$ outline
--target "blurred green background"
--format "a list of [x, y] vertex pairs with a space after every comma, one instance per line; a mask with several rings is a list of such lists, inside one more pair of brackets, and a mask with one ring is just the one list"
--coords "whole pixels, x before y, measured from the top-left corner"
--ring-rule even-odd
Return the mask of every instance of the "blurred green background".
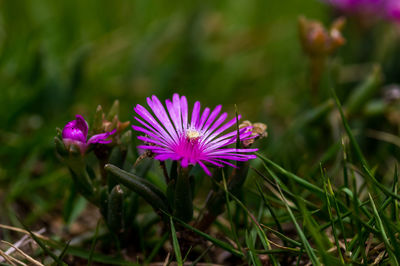
[[[270, 137], [263, 141], [264, 153], [294, 169], [305, 162], [318, 163], [318, 155], [332, 144], [325, 127], [311, 127], [305, 132], [297, 132], [308, 136], [299, 139], [287, 134], [287, 127], [311, 108], [310, 91], [307, 80], [308, 61], [298, 40], [297, 21], [299, 15], [321, 20], [328, 26], [332, 21], [333, 15], [329, 7], [315, 0], [264, 1], [260, 0], [210, 1], [149, 1], [137, 0], [127, 1], [79, 0], [57, 1], [45, 0], [35, 1], [1, 1], [0, 20], [0, 211], [0, 223], [14, 223], [19, 212], [28, 212], [27, 223], [48, 220], [49, 215], [55, 215], [67, 193], [70, 182], [67, 171], [54, 156], [53, 138], [56, 126], [61, 128], [77, 114], [82, 114], [90, 122], [98, 103], [107, 110], [115, 99], [120, 99], [122, 120], [132, 120], [133, 106], [138, 103], [144, 104], [146, 97], [155, 94], [161, 99], [169, 98], [175, 92], [188, 96], [189, 105], [200, 99], [203, 107], [221, 104], [233, 116], [235, 103], [245, 119], [267, 123]], [[367, 32], [350, 35], [351, 23], [344, 33], [347, 43], [339, 52], [337, 58], [338, 64], [360, 64], [361, 74], [349, 77], [337, 87], [340, 98], [345, 98], [352, 88], [369, 73], [372, 63], [382, 62], [387, 84], [398, 81], [395, 65], [399, 63], [393, 26], [386, 24]], [[322, 86], [321, 103], [329, 98], [329, 88]], [[287, 157], [297, 158], [289, 164]]]

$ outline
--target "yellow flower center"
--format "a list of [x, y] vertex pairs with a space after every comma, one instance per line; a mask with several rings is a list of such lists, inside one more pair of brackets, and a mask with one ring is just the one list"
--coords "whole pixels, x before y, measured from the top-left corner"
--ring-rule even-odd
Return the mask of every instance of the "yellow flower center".
[[200, 133], [197, 130], [189, 129], [186, 132], [186, 137], [190, 140], [194, 140], [199, 138], [200, 137]]

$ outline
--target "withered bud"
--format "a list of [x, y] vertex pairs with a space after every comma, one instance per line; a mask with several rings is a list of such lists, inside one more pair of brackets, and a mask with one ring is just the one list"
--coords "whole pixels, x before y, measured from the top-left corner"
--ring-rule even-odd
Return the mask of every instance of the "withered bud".
[[383, 97], [385, 102], [390, 103], [394, 103], [399, 101], [400, 99], [400, 86], [396, 84], [390, 84], [392, 85], [385, 86], [384, 89], [384, 93]]
[[129, 126], [130, 122], [130, 121], [123, 122], [119, 121], [118, 117], [116, 114], [111, 121], [106, 120], [103, 115], [102, 127], [106, 132], [112, 130], [112, 129], [116, 129], [117, 135], [119, 135], [121, 133]]
[[342, 30], [345, 24], [345, 18], [341, 17], [335, 20], [332, 24], [329, 30], [325, 29], [321, 22], [314, 20], [309, 20], [302, 16], [301, 16], [298, 21], [300, 38], [303, 49], [308, 56], [313, 57], [324, 57], [333, 54], [340, 46], [344, 45], [345, 41], [344, 37], [342, 35]]
[[146, 158], [154, 158], [155, 154], [151, 151], [149, 150], [147, 150], [139, 156], [136, 160], [133, 166], [134, 167], [136, 167], [140, 162]]
[[[134, 167], [136, 167], [140, 162], [146, 158], [154, 158], [155, 154], [150, 150], [145, 150], [136, 160], [134, 164]], [[144, 144], [150, 146], [156, 146], [154, 145], [156, 144], [145, 141], [144, 140]], [[143, 135], [147, 138], [149, 137], [147, 134]]]
[[251, 131], [252, 133], [249, 139], [246, 139], [242, 141], [242, 143], [243, 147], [248, 148], [258, 139], [264, 138], [268, 136], [268, 133], [266, 132], [267, 128], [267, 125], [263, 123], [258, 122], [254, 124], [247, 120], [245, 120], [239, 125], [239, 129], [247, 127], [252, 127], [248, 129], [247, 128], [247, 132]]

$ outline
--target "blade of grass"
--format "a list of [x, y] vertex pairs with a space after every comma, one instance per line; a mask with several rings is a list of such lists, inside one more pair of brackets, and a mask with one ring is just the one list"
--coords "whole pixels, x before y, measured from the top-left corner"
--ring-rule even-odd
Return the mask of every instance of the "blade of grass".
[[259, 224], [267, 230], [273, 233], [274, 234], [284, 242], [286, 242], [290, 243], [295, 246], [299, 247], [303, 247], [303, 244], [286, 236], [282, 233], [267, 226], [263, 224]]
[[[363, 233], [361, 225], [360, 220], [357, 218], [355, 224], [356, 224], [358, 240], [358, 244], [359, 244], [357, 249], [354, 253], [352, 257], [353, 260], [356, 260], [357, 257], [359, 252], [363, 253], [362, 254], [364, 263], [368, 262], [367, 261], [365, 250]], [[356, 180], [354, 174], [352, 174], [353, 186], [353, 195], [352, 200], [353, 198], [353, 205], [355, 214], [355, 218], [356, 217], [360, 217], [359, 204], [358, 198], [357, 185]]]
[[[379, 214], [372, 197], [370, 193], [368, 193], [370, 200], [377, 222], [377, 226], [380, 232], [386, 247], [386, 251], [388, 252], [392, 265], [399, 265], [398, 259], [396, 255], [393, 253], [393, 249], [391, 246], [384, 228], [382, 220]], [[400, 254], [396, 254], [399, 255], [400, 255]]]
[[[299, 177], [292, 173], [288, 171], [287, 171], [267, 158], [264, 157], [258, 153], [257, 154], [262, 160], [266, 160], [283, 174], [291, 180], [292, 180], [299, 184], [303, 184], [304, 187], [317, 194], [318, 194], [318, 197], [324, 197], [324, 193], [323, 190], [308, 182], [304, 180], [299, 181], [303, 179]], [[363, 205], [360, 205], [362, 210], [368, 217], [372, 216], [368, 211]], [[348, 209], [345, 203], [344, 203], [339, 200], [336, 201], [346, 210], [348, 210]], [[287, 190], [287, 188], [281, 183], [279, 179], [275, 178], [275, 180], [277, 180], [278, 184]], [[269, 169], [269, 173], [274, 177], [273, 173]], [[375, 231], [377, 231], [373, 228], [370, 228], [370, 230]], [[265, 166], [268, 171], [268, 168], [265, 164]], [[304, 199], [301, 198], [301, 199], [304, 203]], [[357, 219], [360, 217], [356, 217]]]
[[28, 231], [32, 239], [41, 247], [45, 254], [49, 255], [57, 264], [58, 265], [65, 265], [65, 263], [60, 260], [57, 255], [50, 251], [42, 241], [41, 239], [40, 239], [31, 231], [20, 221], [21, 225], [25, 228], [26, 231]]
[[302, 254], [302, 250], [301, 249], [285, 248], [276, 248], [278, 249], [262, 250], [254, 250], [254, 253], [257, 254], [284, 254], [288, 253], [293, 254]]
[[95, 232], [91, 246], [90, 253], [89, 252], [88, 266], [91, 266], [93, 258], [94, 251], [97, 243], [98, 236], [100, 224], [100, 219], [97, 223], [96, 227]]
[[[104, 264], [117, 265], [138, 265], [124, 260], [117, 257], [113, 257], [97, 253], [94, 253], [93, 257], [93, 261], [99, 262]], [[71, 246], [69, 246], [65, 253], [88, 260], [89, 256], [89, 252], [83, 249]], [[53, 248], [60, 249], [65, 248], [65, 244], [56, 241], [48, 238], [36, 233], [32, 233], [38, 238], [41, 239], [44, 243]], [[1, 228], [21, 233], [28, 235], [30, 235], [29, 231], [16, 227], [9, 226], [0, 224], [0, 228]]]
[[396, 256], [398, 262], [399, 260], [400, 252], [400, 248], [399, 246], [397, 236], [396, 238], [397, 232], [400, 230], [397, 228], [396, 227], [394, 231], [392, 227], [392, 226], [396, 226], [386, 217], [384, 216], [386, 215], [382, 215], [381, 218], [384, 225], [386, 225], [387, 231], [391, 242], [390, 242], [393, 247], [395, 256]]
[[197, 264], [213, 246], [214, 245], [211, 245], [209, 246], [202, 252], [198, 258], [195, 259], [197, 260], [194, 260], [190, 266], [194, 266], [197, 265]]
[[258, 182], [256, 182], [256, 184], [258, 191], [260, 195], [263, 200], [264, 203], [268, 209], [275, 223], [278, 228], [279, 232], [283, 234], [283, 230], [281, 225], [277, 217], [270, 204], [264, 195], [260, 186]]
[[287, 202], [287, 201], [281, 190], [279, 185], [277, 183], [278, 188], [286, 208], [293, 222], [301, 240], [302, 240], [303, 244], [308, 255], [313, 265], [321, 265], [320, 261], [319, 260], [311, 246], [308, 241], [303, 231], [297, 222], [293, 213]]
[[271, 165], [282, 174], [289, 178], [293, 180], [300, 185], [314, 193], [323, 198], [324, 194], [324, 193], [322, 189], [310, 183], [304, 179], [286, 170], [280, 166], [269, 159], [265, 157], [261, 154], [257, 152], [256, 153], [257, 157], [264, 161], [265, 162]]
[[344, 264], [344, 261], [339, 242], [334, 221], [331, 208], [330, 197], [334, 198], [334, 194], [331, 185], [330, 187], [330, 182], [328, 177], [326, 175], [322, 168], [322, 166], [320, 163], [320, 170], [324, 181], [324, 185], [325, 197], [327, 205], [328, 212], [331, 224], [333, 236], [334, 236], [335, 242], [339, 256], [341, 262]]
[[61, 253], [60, 253], [59, 258], [60, 260], [64, 260], [63, 259], [70, 245], [70, 242], [72, 241], [68, 241], [65, 246]]
[[189, 254], [192, 249], [192, 247], [191, 245], [188, 251], [187, 250], [185, 257], [183, 258], [183, 262], [185, 262], [186, 261]]
[[233, 222], [232, 218], [231, 211], [229, 203], [230, 202], [227, 185], [225, 175], [223, 170], [222, 172], [223, 184], [225, 192], [226, 205], [228, 217], [228, 219], [230, 223], [231, 231], [233, 235], [235, 241], [239, 250], [242, 250], [241, 244], [240, 243], [236, 232], [236, 228]]
[[[399, 218], [398, 201], [397, 201], [392, 198], [392, 219], [393, 221], [397, 221]], [[394, 173], [392, 190], [394, 194], [398, 194], [398, 172], [397, 165], [396, 163]]]
[[227, 243], [212, 237], [209, 235], [197, 229], [177, 218], [172, 216], [171, 214], [162, 211], [164, 214], [170, 217], [174, 220], [178, 222], [184, 227], [203, 237], [221, 248], [226, 250], [226, 251], [230, 252], [234, 255], [239, 257], [243, 257], [244, 255], [242, 252], [235, 249], [230, 245]]
[[[230, 192], [224, 188], [220, 188], [227, 192], [231, 198], [236, 201], [239, 205], [247, 214], [257, 230], [257, 234], [258, 234], [262, 244], [265, 249], [271, 249], [268, 239], [257, 220], [254, 216], [239, 199]], [[272, 261], [273, 265], [277, 265], [276, 259], [271, 255], [270, 257]], [[218, 184], [213, 180], [216, 185], [220, 186], [220, 184]]]
[[[346, 251], [347, 253], [347, 246], [348, 246], [345, 232], [346, 232], [343, 221], [340, 209], [336, 200], [336, 196], [334, 192], [330, 182], [328, 178], [328, 187], [332, 193], [331, 199], [333, 200], [334, 206], [337, 216], [337, 220], [339, 221], [339, 225], [342, 233], [343, 239], [345, 245]], [[334, 220], [331, 219], [331, 221], [333, 225], [335, 224]]]
[[[295, 196], [287, 187], [278, 177], [263, 161], [262, 163], [263, 165], [269, 174], [274, 180], [275, 182], [273, 182], [270, 180], [265, 176], [258, 170], [254, 168], [251, 168], [259, 175], [272, 186], [275, 187], [277, 182], [280, 186], [283, 192], [284, 192], [289, 196], [292, 198], [295, 198]], [[315, 204], [305, 199], [302, 199], [306, 205], [314, 208], [318, 208], [319, 207]], [[294, 204], [289, 204], [289, 206], [293, 209], [297, 209], [297, 206], [293, 205]], [[279, 201], [275, 203], [277, 203], [283, 204], [281, 201]], [[278, 195], [280, 194], [277, 191]]]
[[254, 245], [253, 244], [254, 240], [253, 240], [251, 235], [246, 229], [245, 234], [245, 238], [246, 244], [248, 248], [248, 255], [253, 266], [254, 265], [260, 266], [262, 265], [260, 260], [259, 260], [258, 256], [255, 255]]
[[183, 266], [183, 262], [182, 257], [178, 240], [176, 234], [176, 232], [172, 217], [170, 217], [171, 234], [173, 245], [178, 266]]
[[356, 156], [360, 162], [362, 166], [362, 168], [366, 174], [368, 180], [375, 185], [386, 195], [390, 195], [394, 197], [398, 200], [400, 200], [400, 196], [394, 193], [387, 188], [382, 184], [378, 182], [369, 169], [368, 163], [367, 162], [352, 132], [345, 116], [339, 100], [334, 90], [335, 89], [332, 89], [332, 93], [335, 100], [337, 106], [339, 110], [343, 125], [348, 136], [351, 144], [355, 152]]
[[170, 233], [168, 232], [167, 231], [157, 243], [153, 249], [150, 254], [146, 259], [144, 263], [146, 265], [150, 263], [154, 258], [157, 254], [160, 249], [164, 244], [167, 240], [169, 236]]
[[[315, 244], [315, 248], [317, 249], [321, 259], [324, 265], [331, 265], [330, 261], [337, 259], [329, 255], [327, 251], [331, 248], [331, 243], [328, 238], [325, 232], [321, 232], [317, 230], [318, 224], [316, 220], [312, 216], [312, 215], [303, 202], [299, 200], [300, 196], [296, 198], [299, 211], [303, 218], [303, 225], [307, 230], [310, 235], [313, 239]], [[336, 261], [339, 263], [341, 261]]]
[[30, 256], [14, 245], [6, 241], [2, 240], [1, 241], [1, 242], [12, 247], [26, 259], [31, 263], [38, 266], [44, 266], [43, 264], [37, 261]]

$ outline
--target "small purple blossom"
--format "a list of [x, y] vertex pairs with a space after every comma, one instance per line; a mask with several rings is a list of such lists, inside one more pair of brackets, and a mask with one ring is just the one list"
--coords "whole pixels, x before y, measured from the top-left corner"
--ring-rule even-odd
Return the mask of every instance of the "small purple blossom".
[[86, 151], [90, 144], [100, 143], [101, 144], [107, 144], [112, 142], [112, 140], [107, 140], [107, 138], [116, 132], [115, 128], [113, 131], [99, 134], [93, 136], [87, 141], [88, 131], [89, 127], [87, 122], [85, 120], [81, 115], [76, 115], [76, 119], [67, 123], [63, 129], [62, 134], [63, 141], [66, 147], [70, 147], [72, 144], [78, 146], [82, 154]]
[[387, 14], [388, 18], [398, 23], [400, 23], [400, 1], [398, 0], [387, 0], [386, 9]]
[[328, 3], [341, 11], [345, 13], [357, 14], [374, 13], [378, 11], [382, 10], [385, 5], [386, 0], [324, 0]]
[[343, 13], [349, 15], [362, 17], [369, 20], [372, 18], [376, 18], [390, 20], [400, 22], [400, 0], [322, 0], [325, 2], [334, 7]]
[[[138, 139], [144, 141], [144, 145], [137, 146], [140, 149], [148, 150], [155, 154], [155, 159], [162, 161], [169, 159], [180, 161], [182, 167], [199, 164], [208, 176], [212, 175], [205, 163], [219, 167], [226, 165], [234, 167], [236, 166], [227, 160], [242, 161], [246, 161], [257, 157], [253, 154], [249, 154], [259, 149], [244, 149], [226, 148], [226, 146], [235, 143], [237, 139], [237, 130], [227, 133], [223, 133], [228, 129], [236, 124], [236, 118], [232, 119], [224, 124], [223, 123], [227, 117], [227, 113], [220, 114], [222, 107], [221, 105], [216, 106], [212, 111], [207, 107], [201, 113], [200, 102], [195, 102], [190, 121], [187, 100], [185, 96], [180, 96], [174, 93], [172, 101], [167, 98], [166, 103], [167, 111], [156, 96], [148, 97], [146, 101], [153, 112], [155, 117], [145, 108], [138, 104], [134, 109], [138, 116], [134, 117], [142, 126], [132, 126], [133, 129], [145, 134], [145, 136], [138, 136]], [[256, 137], [251, 136], [252, 132], [248, 130], [250, 127], [239, 128], [239, 139], [243, 140]]]

